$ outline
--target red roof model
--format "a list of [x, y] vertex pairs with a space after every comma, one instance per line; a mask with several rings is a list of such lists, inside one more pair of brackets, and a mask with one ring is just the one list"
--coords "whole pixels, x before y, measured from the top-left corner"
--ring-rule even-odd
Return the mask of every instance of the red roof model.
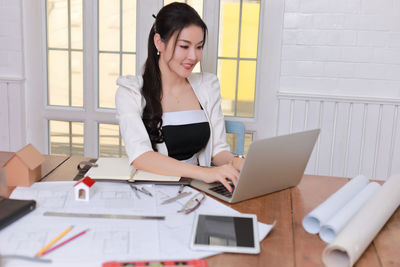
[[74, 187], [78, 185], [80, 183], [82, 183], [86, 185], [90, 188], [95, 182], [96, 181], [92, 179], [88, 176], [87, 176], [83, 178], [77, 182], [74, 186]]

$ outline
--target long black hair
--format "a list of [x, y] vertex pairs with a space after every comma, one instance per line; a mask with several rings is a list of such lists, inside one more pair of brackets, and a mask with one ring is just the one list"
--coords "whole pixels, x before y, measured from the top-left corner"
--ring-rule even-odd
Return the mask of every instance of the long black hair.
[[207, 27], [201, 18], [195, 10], [187, 4], [174, 2], [163, 7], [159, 12], [155, 18], [155, 21], [150, 31], [148, 41], [148, 56], [144, 68], [142, 94], [146, 101], [146, 105], [143, 112], [142, 119], [149, 135], [153, 150], [157, 152], [156, 144], [164, 142], [163, 134], [161, 130], [162, 124], [162, 108], [161, 104], [162, 94], [162, 89], [161, 74], [158, 63], [159, 57], [157, 49], [154, 43], [154, 35], [158, 33], [164, 43], [168, 42], [173, 34], [177, 32], [174, 49], [178, 38], [181, 31], [186, 27], [193, 25], [200, 26], [203, 30], [203, 44], [205, 43], [207, 31]]

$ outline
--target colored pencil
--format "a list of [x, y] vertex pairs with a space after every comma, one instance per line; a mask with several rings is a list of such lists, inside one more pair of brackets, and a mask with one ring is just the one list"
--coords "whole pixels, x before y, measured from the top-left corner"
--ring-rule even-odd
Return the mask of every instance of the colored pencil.
[[54, 247], [47, 250], [41, 254], [43, 256], [62, 246], [77, 238], [82, 235], [86, 233], [89, 229], [87, 229], [83, 231], [70, 238], [59, 244], [55, 246]]
[[73, 227], [74, 226], [71, 226], [68, 228], [58, 236], [49, 243], [39, 251], [36, 255], [36, 257], [38, 257], [42, 256], [43, 251], [44, 252], [51, 246], [56, 242], [70, 231]]

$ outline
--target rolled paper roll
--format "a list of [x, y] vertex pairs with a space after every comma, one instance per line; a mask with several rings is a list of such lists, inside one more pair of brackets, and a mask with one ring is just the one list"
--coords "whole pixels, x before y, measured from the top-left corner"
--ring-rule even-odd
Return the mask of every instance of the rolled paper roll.
[[360, 175], [353, 178], [347, 183], [318, 206], [307, 215], [304, 218], [302, 222], [303, 227], [308, 233], [315, 234], [319, 233], [321, 226], [327, 222], [331, 218], [342, 208], [358, 193], [368, 184], [369, 180], [364, 175]]
[[358, 259], [400, 204], [400, 174], [397, 174], [390, 177], [384, 184], [365, 204], [343, 229], [335, 239], [324, 249], [322, 257], [324, 264], [329, 267], [332, 266], [352, 266]]
[[371, 182], [360, 192], [352, 199], [335, 215], [326, 223], [321, 227], [319, 234], [320, 237], [324, 242], [329, 243], [337, 236], [344, 227], [351, 219], [361, 208], [377, 191], [381, 186], [375, 182]]

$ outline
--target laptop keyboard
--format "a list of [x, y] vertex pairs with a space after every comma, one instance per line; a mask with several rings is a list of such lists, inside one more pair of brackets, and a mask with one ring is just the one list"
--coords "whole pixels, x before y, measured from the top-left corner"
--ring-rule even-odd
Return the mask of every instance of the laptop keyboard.
[[[211, 187], [208, 189], [210, 190], [221, 195], [225, 196], [229, 198], [232, 197], [232, 193], [226, 189], [224, 185], [219, 183], [218, 184], [218, 185]], [[233, 184], [230, 184], [234, 191], [235, 188]]]

